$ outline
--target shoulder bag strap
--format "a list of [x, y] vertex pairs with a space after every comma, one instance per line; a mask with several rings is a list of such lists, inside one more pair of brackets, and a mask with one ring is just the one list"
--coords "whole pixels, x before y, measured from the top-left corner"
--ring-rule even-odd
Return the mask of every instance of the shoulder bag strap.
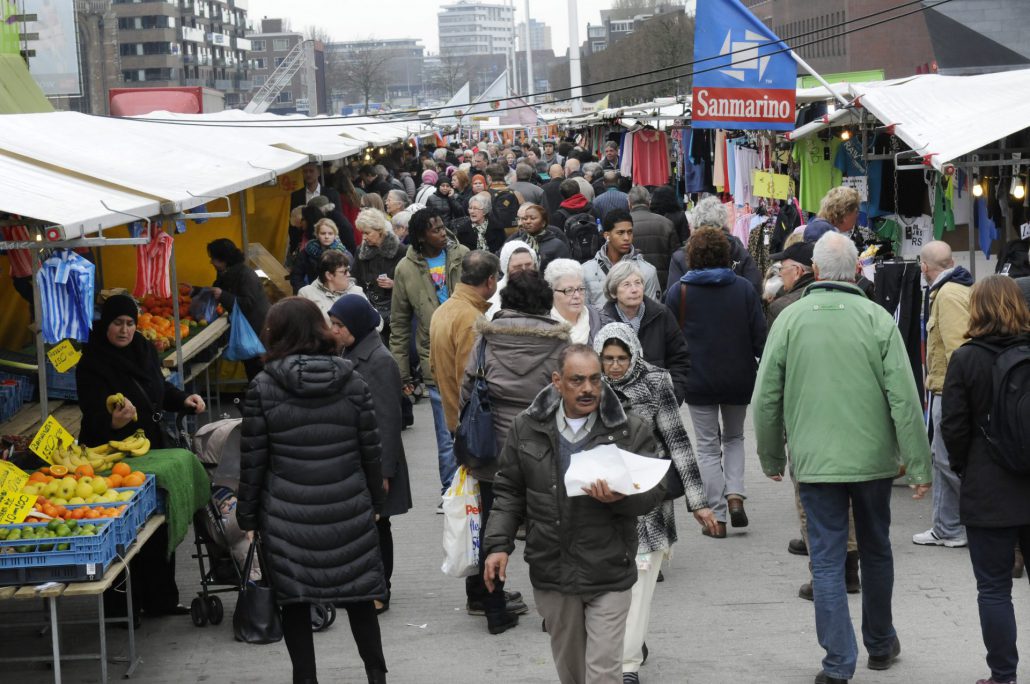
[[686, 283], [680, 282], [680, 297], [678, 311], [678, 316], [679, 324], [681, 329], [684, 327], [686, 314], [686, 296], [687, 288]]

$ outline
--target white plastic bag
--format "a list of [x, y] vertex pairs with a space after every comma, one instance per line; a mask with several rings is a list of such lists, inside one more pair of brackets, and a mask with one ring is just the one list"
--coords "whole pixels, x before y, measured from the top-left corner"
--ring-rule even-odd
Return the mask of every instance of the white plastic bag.
[[480, 485], [465, 466], [460, 466], [443, 498], [444, 525], [443, 538], [444, 560], [441, 569], [447, 575], [460, 578], [476, 574], [479, 570], [479, 559], [481, 518], [479, 497]]

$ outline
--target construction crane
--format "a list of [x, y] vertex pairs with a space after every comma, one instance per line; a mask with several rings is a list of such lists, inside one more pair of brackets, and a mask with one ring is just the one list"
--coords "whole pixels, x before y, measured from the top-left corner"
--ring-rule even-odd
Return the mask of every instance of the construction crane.
[[306, 59], [305, 50], [306, 45], [314, 41], [306, 40], [297, 43], [254, 95], [243, 111], [249, 113], [264, 113], [277, 99], [281, 91], [291, 83], [293, 78], [304, 64]]

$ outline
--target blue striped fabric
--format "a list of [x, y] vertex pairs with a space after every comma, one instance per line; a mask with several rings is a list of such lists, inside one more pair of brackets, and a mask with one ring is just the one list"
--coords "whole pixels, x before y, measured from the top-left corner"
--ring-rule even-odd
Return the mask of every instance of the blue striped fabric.
[[95, 265], [69, 249], [56, 252], [43, 262], [36, 276], [36, 281], [40, 294], [42, 313], [40, 320], [44, 341], [49, 344], [55, 344], [67, 338], [87, 342], [92, 324], [94, 305]]

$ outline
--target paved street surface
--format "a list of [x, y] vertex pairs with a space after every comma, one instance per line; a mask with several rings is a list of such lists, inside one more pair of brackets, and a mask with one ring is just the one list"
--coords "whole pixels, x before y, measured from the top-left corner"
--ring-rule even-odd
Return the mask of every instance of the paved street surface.
[[[798, 528], [789, 481], [777, 484], [762, 477], [748, 420], [749, 529], [732, 530], [724, 541], [706, 538], [680, 501], [677, 506], [680, 540], [656, 592], [649, 636], [650, 657], [640, 673], [644, 682], [714, 684], [718, 682], [809, 683], [818, 670], [822, 653], [816, 642], [812, 604], [796, 597], [798, 585], [807, 579], [806, 558], [787, 554], [786, 545]], [[440, 573], [441, 516], [436, 515], [438, 478], [430, 408], [426, 400], [416, 406], [416, 426], [404, 433], [416, 509], [394, 520], [396, 555], [392, 609], [380, 618], [391, 683], [555, 682], [548, 641], [534, 609], [517, 628], [497, 637], [487, 634], [485, 618], [465, 615], [463, 582]], [[893, 504], [895, 565], [895, 622], [902, 645], [902, 657], [888, 673], [867, 670], [862, 646], [855, 683], [968, 684], [987, 674], [977, 618], [975, 588], [966, 550], [916, 547], [910, 536], [929, 527], [930, 501], [912, 501], [907, 487], [895, 487]], [[234, 642], [231, 627], [232, 597], [226, 602], [226, 621], [218, 627], [195, 628], [187, 617], [146, 620], [137, 635], [143, 662], [133, 680], [149, 684], [290, 682], [291, 668], [285, 645], [251, 646]], [[314, 637], [321, 683], [366, 681], [344, 614], [332, 628]], [[23, 627], [6, 629], [0, 655], [47, 653], [50, 641]], [[179, 548], [178, 573], [183, 602], [188, 604], [198, 587], [196, 563], [190, 557], [192, 536]], [[44, 666], [7, 665], [0, 680], [25, 684], [52, 681]], [[509, 567], [510, 588], [522, 591], [533, 609], [531, 588], [520, 548]], [[64, 628], [62, 636], [68, 650], [95, 645], [95, 628], [80, 625]], [[96, 663], [67, 662], [64, 682], [98, 682]], [[1026, 578], [1016, 583], [1016, 614], [1020, 625], [1030, 624], [1030, 601]], [[124, 654], [125, 630], [109, 629], [111, 653]], [[28, 607], [21, 602], [3, 604], [7, 624], [32, 617], [11, 612]], [[63, 603], [63, 612], [89, 614], [95, 603]], [[860, 595], [849, 599], [857, 633], [859, 629]], [[1019, 638], [1022, 653], [1030, 653], [1026, 629]], [[123, 666], [112, 663], [112, 679], [118, 680]]]

